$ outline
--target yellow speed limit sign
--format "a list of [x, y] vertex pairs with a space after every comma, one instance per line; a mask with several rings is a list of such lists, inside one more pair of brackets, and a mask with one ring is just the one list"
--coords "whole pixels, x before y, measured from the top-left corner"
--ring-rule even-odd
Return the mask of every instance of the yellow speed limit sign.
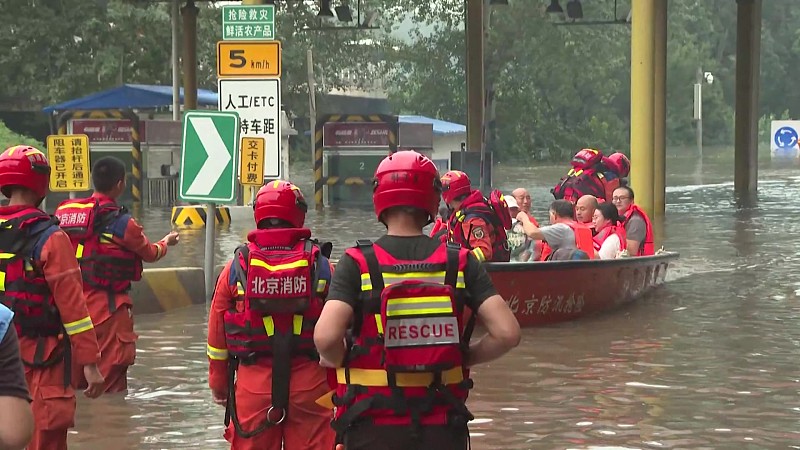
[[218, 41], [217, 46], [217, 77], [281, 77], [281, 46], [280, 41]]

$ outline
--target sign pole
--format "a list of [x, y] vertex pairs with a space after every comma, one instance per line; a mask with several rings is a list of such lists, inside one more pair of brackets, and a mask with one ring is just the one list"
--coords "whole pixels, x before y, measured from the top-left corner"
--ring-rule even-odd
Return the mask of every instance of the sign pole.
[[216, 206], [213, 202], [206, 205], [206, 225], [205, 246], [204, 269], [206, 297], [207, 306], [210, 305], [215, 287], [214, 285], [215, 279], [214, 275], [215, 267], [214, 257], [215, 243]]

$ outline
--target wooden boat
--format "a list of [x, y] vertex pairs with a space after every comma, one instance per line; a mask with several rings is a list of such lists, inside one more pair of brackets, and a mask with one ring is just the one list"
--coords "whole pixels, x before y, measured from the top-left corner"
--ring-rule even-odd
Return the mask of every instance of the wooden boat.
[[664, 282], [669, 264], [678, 258], [678, 253], [662, 252], [655, 256], [626, 258], [610, 260], [554, 261], [543, 263], [487, 263], [486, 267], [496, 287], [514, 313], [522, 327], [533, 327], [573, 320], [586, 316], [612, 310], [636, 300], [656, 286]]

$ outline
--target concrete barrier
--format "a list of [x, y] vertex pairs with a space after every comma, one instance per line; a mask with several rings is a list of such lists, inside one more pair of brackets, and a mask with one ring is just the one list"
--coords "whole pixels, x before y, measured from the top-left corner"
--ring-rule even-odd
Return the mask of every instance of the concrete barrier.
[[206, 300], [205, 291], [204, 270], [199, 267], [178, 267], [174, 268], [166, 268], [144, 269], [141, 281], [133, 283], [131, 294], [133, 301], [135, 314], [144, 314], [159, 313], [197, 304], [204, 304]]
[[[179, 227], [186, 227], [190, 228], [199, 227], [204, 227], [207, 219], [206, 214], [206, 209], [205, 205], [188, 205], [184, 206], [177, 206], [173, 207], [171, 217], [171, 222]], [[215, 216], [215, 223], [218, 225], [230, 225], [231, 221], [230, 209], [226, 206], [217, 206]]]

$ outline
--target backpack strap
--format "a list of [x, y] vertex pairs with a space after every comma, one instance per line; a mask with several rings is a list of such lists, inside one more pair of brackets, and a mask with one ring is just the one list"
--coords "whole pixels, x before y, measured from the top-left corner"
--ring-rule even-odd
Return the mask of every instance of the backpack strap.
[[234, 252], [233, 265], [231, 272], [230, 281], [234, 283], [239, 282], [244, 289], [247, 285], [247, 275], [245, 267], [248, 263], [249, 259], [249, 249], [247, 245], [240, 245]]
[[360, 249], [366, 261], [371, 281], [373, 294], [377, 293], [379, 296], [385, 287], [382, 274], [379, 263], [375, 254], [373, 242], [370, 240], [357, 240], [356, 246]]
[[30, 253], [34, 261], [35, 260], [39, 260], [41, 256], [41, 252], [44, 246], [44, 245], [52, 234], [60, 229], [58, 225], [58, 219], [51, 217], [50, 220], [40, 222], [32, 225], [29, 234], [32, 244]]

